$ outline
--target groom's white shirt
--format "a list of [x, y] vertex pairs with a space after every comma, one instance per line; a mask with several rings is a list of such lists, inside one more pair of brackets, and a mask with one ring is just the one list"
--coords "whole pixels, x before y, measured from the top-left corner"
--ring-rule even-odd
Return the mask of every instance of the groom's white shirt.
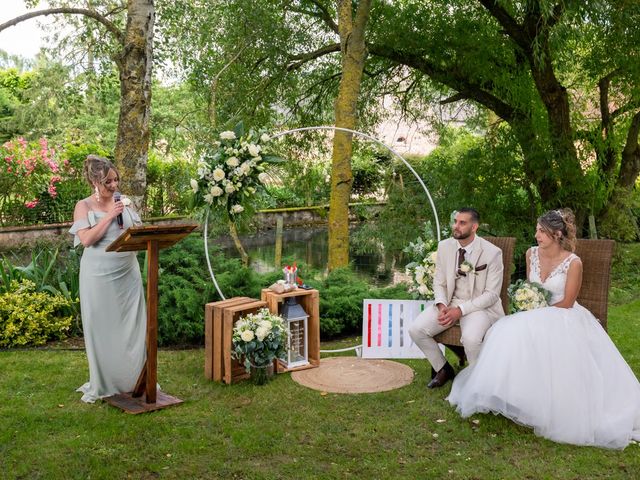
[[[473, 266], [474, 270], [461, 279], [469, 281], [470, 298], [458, 304], [463, 316], [481, 310], [486, 310], [492, 322], [505, 315], [500, 298], [503, 274], [502, 250], [480, 237], [476, 236], [471, 244], [463, 248], [471, 250], [466, 254], [466, 261]], [[436, 268], [433, 287], [435, 304], [441, 303], [445, 305], [450, 305], [456, 288], [456, 280], [461, 278], [457, 273], [458, 268], [457, 263], [459, 243], [456, 239], [450, 238], [439, 242], [437, 253]], [[475, 271], [478, 267], [481, 271]]]

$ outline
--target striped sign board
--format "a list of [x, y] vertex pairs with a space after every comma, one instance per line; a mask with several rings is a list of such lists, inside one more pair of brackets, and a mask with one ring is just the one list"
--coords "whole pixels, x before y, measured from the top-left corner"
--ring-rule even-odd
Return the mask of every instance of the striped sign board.
[[422, 351], [414, 344], [409, 335], [408, 331], [414, 319], [432, 302], [416, 300], [400, 300], [367, 299], [363, 300], [363, 330], [362, 337], [363, 343], [362, 358], [424, 358]]

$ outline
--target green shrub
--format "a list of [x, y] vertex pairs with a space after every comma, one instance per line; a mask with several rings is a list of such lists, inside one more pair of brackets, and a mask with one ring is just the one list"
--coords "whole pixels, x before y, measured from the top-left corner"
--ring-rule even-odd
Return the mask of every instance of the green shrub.
[[411, 299], [405, 284], [384, 288], [373, 287], [359, 277], [349, 268], [340, 268], [332, 271], [324, 280], [307, 282], [318, 289], [320, 294], [320, 321], [321, 339], [325, 339], [337, 336], [357, 333], [361, 332], [363, 300], [369, 298], [402, 299]]
[[196, 177], [196, 164], [183, 159], [170, 158], [166, 159], [161, 158], [152, 150], [147, 164], [147, 187], [144, 200], [143, 213], [146, 217], [164, 216], [170, 214], [183, 214], [188, 211], [192, 196], [192, 192], [189, 186], [190, 179]]
[[63, 296], [67, 301], [67, 305], [60, 308], [63, 316], [71, 316], [74, 321], [69, 335], [82, 335], [79, 299], [79, 274], [80, 254], [74, 249], [69, 249], [59, 254], [59, 249], [52, 246], [42, 246], [34, 249], [31, 254], [31, 262], [25, 266], [13, 265], [6, 257], [0, 258], [0, 292], [7, 292], [11, 291], [13, 281], [27, 280], [33, 283], [37, 292], [41, 292], [53, 296]]
[[0, 347], [11, 347], [33, 345], [42, 345], [48, 340], [64, 338], [71, 326], [72, 316], [66, 316], [61, 312], [70, 306], [69, 301], [61, 295], [52, 295], [42, 292], [37, 292], [35, 283], [29, 280], [23, 279], [19, 281], [12, 281], [9, 291], [0, 294]]
[[[160, 346], [173, 345], [195, 345], [204, 343], [204, 308], [206, 303], [220, 300], [208, 272], [202, 236], [194, 233], [169, 249], [163, 250], [160, 255], [160, 271], [158, 289], [159, 296], [158, 319], [158, 341]], [[212, 267], [219, 285], [225, 297], [248, 296], [259, 298], [263, 285], [257, 274], [250, 269], [243, 267], [239, 259], [227, 259], [216, 246], [210, 246], [209, 250]]]

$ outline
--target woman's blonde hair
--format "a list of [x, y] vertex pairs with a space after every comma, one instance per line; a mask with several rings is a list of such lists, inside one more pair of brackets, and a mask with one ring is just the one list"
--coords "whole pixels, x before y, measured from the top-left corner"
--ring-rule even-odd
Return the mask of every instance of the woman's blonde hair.
[[92, 154], [91, 154], [86, 157], [84, 164], [83, 173], [86, 179], [92, 187], [97, 183], [103, 184], [108, 174], [109, 170], [114, 169], [119, 180], [119, 174], [114, 164], [107, 158]]
[[575, 217], [571, 209], [565, 208], [563, 209], [551, 210], [540, 216], [537, 220], [543, 231], [552, 237], [558, 240], [562, 248], [571, 252], [575, 252], [576, 236], [576, 232]]

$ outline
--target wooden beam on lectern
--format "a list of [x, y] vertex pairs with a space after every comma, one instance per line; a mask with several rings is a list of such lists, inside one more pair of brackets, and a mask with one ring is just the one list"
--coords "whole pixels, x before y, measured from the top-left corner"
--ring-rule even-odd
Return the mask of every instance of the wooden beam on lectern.
[[130, 251], [147, 250], [147, 316], [146, 339], [146, 360], [135, 386], [132, 392], [114, 395], [103, 399], [108, 403], [130, 413], [136, 414], [160, 409], [183, 403], [180, 399], [166, 394], [157, 389], [157, 329], [159, 250], [170, 246], [178, 242], [196, 228], [195, 223], [186, 225], [132, 227], [128, 229], [106, 248], [106, 251]]

